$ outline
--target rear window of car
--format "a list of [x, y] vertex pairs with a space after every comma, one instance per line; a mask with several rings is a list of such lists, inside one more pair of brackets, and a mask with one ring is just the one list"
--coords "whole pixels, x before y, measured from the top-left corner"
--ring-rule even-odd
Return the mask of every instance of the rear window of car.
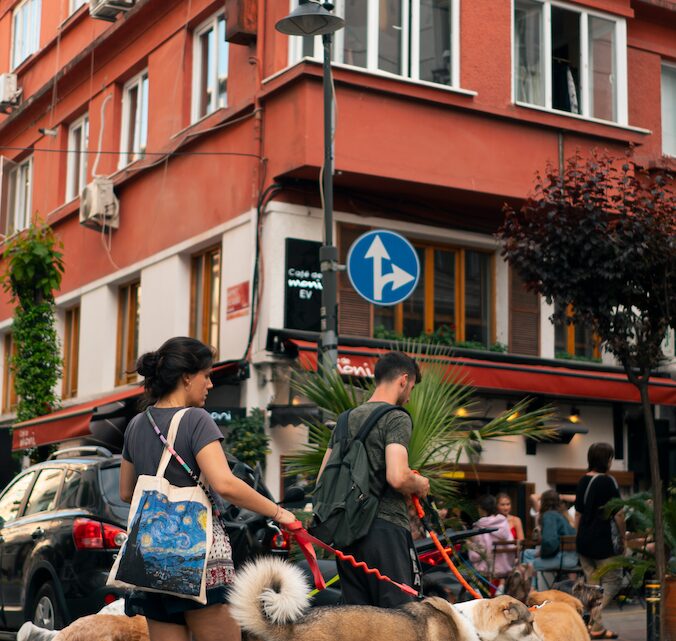
[[120, 466], [118, 465], [100, 468], [101, 491], [106, 501], [113, 505], [127, 507], [129, 506], [121, 500], [119, 492]]

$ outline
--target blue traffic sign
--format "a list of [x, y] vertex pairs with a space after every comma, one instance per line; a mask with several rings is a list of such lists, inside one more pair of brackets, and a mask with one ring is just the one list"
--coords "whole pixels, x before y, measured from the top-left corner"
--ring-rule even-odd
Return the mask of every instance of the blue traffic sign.
[[361, 235], [351, 246], [347, 258], [347, 269], [349, 278], [355, 290], [364, 298], [373, 304], [385, 306], [398, 304], [410, 296], [417, 286], [420, 274], [420, 265], [417, 253], [409, 241], [398, 233], [385, 230], [374, 230]]

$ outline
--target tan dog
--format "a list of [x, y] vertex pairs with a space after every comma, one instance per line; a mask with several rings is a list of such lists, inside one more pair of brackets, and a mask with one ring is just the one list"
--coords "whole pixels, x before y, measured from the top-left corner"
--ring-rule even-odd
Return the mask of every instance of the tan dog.
[[400, 609], [391, 610], [367, 606], [344, 606], [308, 609], [308, 586], [301, 570], [279, 559], [262, 558], [238, 572], [230, 598], [230, 611], [244, 631], [264, 641], [439, 641], [540, 641], [533, 631], [531, 614], [523, 604], [508, 596], [467, 604], [460, 610], [443, 599], [436, 597], [408, 604]]
[[533, 609], [534, 622], [533, 627], [538, 636], [544, 641], [589, 641], [589, 634], [582, 618], [570, 604], [562, 602], [547, 602], [542, 605]]
[[557, 590], [547, 590], [545, 591], [531, 591], [528, 595], [526, 602], [527, 606], [539, 606], [547, 602], [565, 603], [577, 611], [577, 612], [581, 617], [584, 612], [584, 608], [582, 602], [578, 599], [564, 592]]
[[148, 629], [146, 619], [141, 616], [128, 617], [123, 615], [97, 614], [81, 618], [62, 630], [54, 637], [53, 641], [149, 641]]

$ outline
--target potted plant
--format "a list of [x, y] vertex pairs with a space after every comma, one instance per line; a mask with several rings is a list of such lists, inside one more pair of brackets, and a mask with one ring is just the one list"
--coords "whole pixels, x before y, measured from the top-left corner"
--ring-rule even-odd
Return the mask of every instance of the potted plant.
[[[633, 536], [629, 541], [628, 551], [625, 555], [613, 557], [598, 574], [619, 568], [627, 570], [633, 588], [639, 588], [647, 577], [656, 577], [656, 564], [654, 535], [654, 513], [651, 492], [642, 492], [625, 499], [612, 499], [606, 506], [606, 512], [610, 514], [620, 508], [624, 509]], [[676, 641], [676, 555], [676, 491], [676, 484], [672, 484], [669, 488], [663, 504], [664, 522], [665, 555], [668, 560], [664, 584], [662, 587], [664, 608], [662, 615], [665, 619], [667, 633], [672, 641]]]

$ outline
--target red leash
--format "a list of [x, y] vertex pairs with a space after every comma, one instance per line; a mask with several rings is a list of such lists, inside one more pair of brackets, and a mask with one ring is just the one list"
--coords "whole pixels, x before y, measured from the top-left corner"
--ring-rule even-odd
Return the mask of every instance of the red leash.
[[357, 561], [354, 556], [346, 554], [338, 550], [333, 548], [322, 541], [311, 535], [303, 528], [300, 521], [295, 521], [294, 523], [284, 526], [295, 539], [306, 558], [313, 575], [316, 589], [323, 590], [326, 586], [317, 561], [316, 553], [314, 549], [313, 544], [335, 555], [338, 559], [350, 563], [353, 567], [362, 569], [365, 573], [374, 575], [378, 580], [389, 582], [407, 594], [418, 597], [418, 592], [413, 588], [405, 584], [399, 583], [384, 575], [377, 569], [368, 567], [366, 563]]

